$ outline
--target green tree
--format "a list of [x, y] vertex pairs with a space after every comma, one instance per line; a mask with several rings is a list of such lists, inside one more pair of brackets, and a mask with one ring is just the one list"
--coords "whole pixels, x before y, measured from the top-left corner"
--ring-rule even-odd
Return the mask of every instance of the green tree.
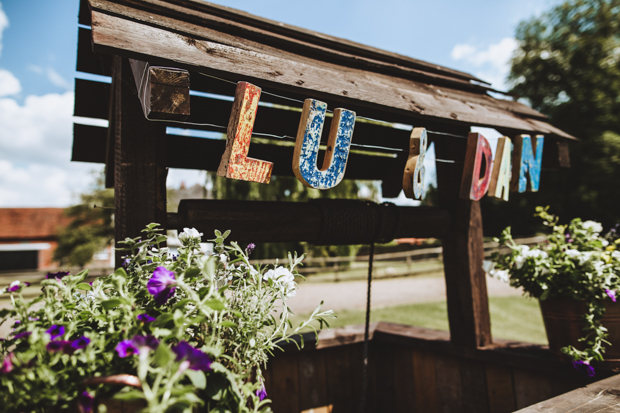
[[[521, 230], [533, 228], [532, 213], [536, 205], [551, 205], [554, 212], [567, 220], [579, 216], [600, 221], [609, 226], [620, 220], [620, 193], [617, 189], [620, 175], [620, 0], [569, 0], [538, 17], [522, 22], [518, 27], [516, 35], [519, 45], [513, 58], [509, 80], [513, 86], [511, 91], [523, 97], [536, 109], [549, 116], [551, 123], [579, 138], [579, 142], [571, 144], [571, 169], [556, 171], [543, 171], [539, 194], [511, 194], [511, 207], [503, 206], [505, 215], [510, 215], [512, 220], [524, 217], [518, 226]], [[487, 217], [484, 228], [496, 233], [500, 226]], [[488, 199], [483, 205], [488, 211], [503, 207]]]
[[66, 209], [65, 214], [72, 219], [71, 223], [59, 233], [58, 246], [54, 253], [54, 259], [62, 264], [83, 267], [90, 262], [95, 254], [114, 240], [113, 214], [114, 206], [114, 197], [112, 189], [105, 189], [103, 177], [99, 175], [92, 190], [88, 193], [81, 195], [81, 203]]

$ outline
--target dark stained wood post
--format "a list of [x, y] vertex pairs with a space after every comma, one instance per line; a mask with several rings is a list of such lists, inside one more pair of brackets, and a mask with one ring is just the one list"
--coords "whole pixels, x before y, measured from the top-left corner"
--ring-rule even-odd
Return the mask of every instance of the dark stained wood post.
[[[110, 125], [114, 132], [115, 239], [117, 242], [128, 237], [138, 237], [146, 225], [152, 222], [160, 223], [166, 229], [166, 180], [167, 170], [165, 166], [165, 125], [159, 122], [148, 121], [144, 116], [135, 85], [131, 69], [127, 59], [114, 56], [113, 89], [114, 102]], [[121, 264], [121, 252], [116, 253], [116, 266]]]

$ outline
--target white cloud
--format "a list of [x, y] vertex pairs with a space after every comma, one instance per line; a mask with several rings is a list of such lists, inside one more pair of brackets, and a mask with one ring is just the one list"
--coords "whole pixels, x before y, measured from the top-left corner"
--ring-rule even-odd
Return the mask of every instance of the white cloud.
[[503, 38], [500, 42], [489, 45], [485, 48], [480, 48], [470, 44], [459, 44], [455, 45], [451, 53], [452, 59], [456, 61], [463, 61], [469, 67], [477, 70], [475, 75], [480, 78], [491, 83], [493, 87], [500, 89], [506, 89], [505, 80], [510, 70], [510, 60], [519, 43], [513, 38]]
[[0, 53], [2, 49], [2, 33], [9, 25], [9, 21], [7, 16], [3, 10], [2, 8], [2, 4], [0, 2]]
[[4, 69], [0, 69], [0, 97], [14, 95], [20, 93], [22, 89], [20, 81], [10, 72]]
[[47, 76], [51, 83], [55, 85], [56, 86], [61, 87], [67, 90], [71, 90], [73, 86], [72, 84], [65, 79], [57, 72], [52, 68], [50, 66], [47, 70]]

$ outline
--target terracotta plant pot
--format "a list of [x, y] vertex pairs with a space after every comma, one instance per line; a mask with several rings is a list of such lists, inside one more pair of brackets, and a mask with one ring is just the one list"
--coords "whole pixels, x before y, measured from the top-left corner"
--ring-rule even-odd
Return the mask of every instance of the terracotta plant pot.
[[[583, 314], [587, 311], [584, 303], [576, 300], [561, 298], [551, 298], [539, 302], [541, 309], [550, 349], [555, 356], [562, 360], [569, 360], [569, 358], [561, 352], [561, 348], [570, 345], [581, 350], [585, 347], [583, 343], [578, 341], [584, 334]], [[603, 326], [609, 330], [607, 340], [613, 345], [606, 345], [604, 355], [605, 362], [597, 363], [600, 368], [620, 368], [620, 303], [609, 302], [605, 304], [606, 311], [601, 321]]]

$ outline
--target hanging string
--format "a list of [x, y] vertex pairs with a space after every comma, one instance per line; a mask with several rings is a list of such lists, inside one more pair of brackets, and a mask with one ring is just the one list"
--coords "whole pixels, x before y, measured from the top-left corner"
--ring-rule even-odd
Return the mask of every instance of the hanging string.
[[365, 329], [364, 333], [363, 356], [362, 389], [360, 407], [360, 413], [365, 413], [366, 403], [366, 397], [368, 386], [368, 365], [369, 343], [369, 329], [371, 305], [371, 291], [372, 275], [375, 243], [370, 244], [368, 274], [367, 287], [366, 308]]

